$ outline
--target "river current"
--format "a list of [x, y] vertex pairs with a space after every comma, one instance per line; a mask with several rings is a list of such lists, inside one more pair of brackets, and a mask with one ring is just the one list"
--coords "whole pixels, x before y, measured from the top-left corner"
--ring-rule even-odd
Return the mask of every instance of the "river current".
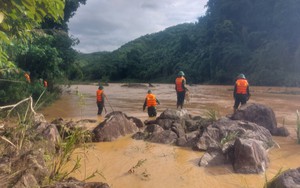
[[[280, 146], [273, 148], [269, 151], [270, 165], [264, 174], [235, 174], [231, 166], [224, 166], [204, 168], [198, 166], [199, 159], [204, 153], [186, 148], [134, 140], [129, 135], [112, 142], [93, 143], [89, 148], [75, 150], [74, 159], [80, 155], [82, 163], [80, 170], [71, 175], [81, 180], [86, 178], [96, 171], [100, 173], [87, 181], [99, 181], [108, 183], [113, 188], [139, 188], [168, 187], [172, 188], [207, 187], [238, 188], [242, 187], [249, 188], [263, 187], [266, 178], [270, 179], [276, 175], [280, 169], [285, 170], [300, 167], [300, 145], [296, 145], [296, 112], [300, 107], [300, 88], [272, 87], [254, 87], [250, 87], [251, 97], [248, 103], [259, 103], [271, 107], [275, 113], [278, 125], [287, 127], [291, 135], [287, 137], [272, 137]], [[156, 87], [148, 88], [146, 83], [144, 87], [124, 87], [120, 84], [115, 83], [104, 87], [104, 91], [107, 96], [106, 107], [106, 113], [114, 111], [121, 111], [127, 114], [144, 120], [148, 119], [147, 113], [142, 110], [144, 99], [149, 88], [157, 97], [161, 103], [158, 107], [158, 115], [167, 108], [176, 109], [176, 95], [173, 84], [152, 84]], [[69, 120], [88, 119], [95, 119], [97, 123], [89, 125], [91, 129], [104, 119], [105, 113], [101, 116], [97, 116], [97, 110], [95, 93], [98, 85], [76, 85], [66, 89], [62, 97], [50, 106], [41, 111], [49, 121], [59, 117]], [[213, 109], [223, 117], [233, 112], [233, 86], [205, 85], [188, 86], [190, 93], [190, 101], [183, 106], [190, 114], [204, 116], [209, 109]]]

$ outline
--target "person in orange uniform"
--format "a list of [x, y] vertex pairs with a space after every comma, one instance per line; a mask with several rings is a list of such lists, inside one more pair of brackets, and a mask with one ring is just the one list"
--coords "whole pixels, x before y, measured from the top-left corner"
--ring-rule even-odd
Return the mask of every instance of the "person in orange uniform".
[[154, 94], [153, 95], [151, 90], [148, 90], [148, 94], [146, 96], [143, 107], [143, 110], [144, 112], [147, 105], [148, 115], [150, 117], [156, 117], [157, 114], [156, 109], [157, 104], [160, 104], [159, 100], [158, 100]]
[[48, 86], [48, 83], [45, 79], [43, 82], [45, 88], [49, 87]]
[[31, 81], [29, 73], [25, 72], [24, 75], [25, 77], [27, 82], [30, 83]]
[[175, 81], [175, 88], [177, 95], [177, 109], [179, 106], [182, 110], [183, 106], [185, 97], [186, 90], [187, 92], [188, 90], [186, 87], [186, 79], [185, 79], [183, 71], [179, 71], [178, 75]]
[[234, 100], [235, 100], [234, 107], [234, 113], [237, 110], [240, 104], [243, 105], [248, 101], [250, 97], [249, 84], [244, 74], [239, 74], [235, 83], [233, 94]]
[[101, 115], [104, 107], [104, 99], [105, 97], [103, 85], [102, 87], [101, 84], [96, 92], [96, 101], [98, 109], [98, 113], [96, 114]]

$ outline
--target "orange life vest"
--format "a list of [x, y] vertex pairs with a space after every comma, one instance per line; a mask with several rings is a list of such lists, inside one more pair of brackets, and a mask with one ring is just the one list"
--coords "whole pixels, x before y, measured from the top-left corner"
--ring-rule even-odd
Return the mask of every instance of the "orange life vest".
[[147, 101], [147, 107], [156, 106], [157, 104], [155, 95], [150, 93], [149, 95], [148, 93], [146, 97]]
[[24, 75], [26, 79], [29, 83], [31, 82], [29, 74], [25, 73]]
[[249, 85], [247, 80], [245, 79], [238, 79], [236, 82], [236, 93], [239, 94], [247, 94], [247, 89]]
[[48, 87], [48, 84], [46, 80], [44, 80], [44, 87]]
[[185, 79], [184, 77], [177, 77], [175, 81], [176, 87], [176, 91], [180, 92], [184, 91], [184, 88], [182, 86], [182, 82], [186, 80]]
[[97, 101], [97, 102], [101, 102], [102, 100], [102, 98], [103, 90], [98, 89], [96, 93]]

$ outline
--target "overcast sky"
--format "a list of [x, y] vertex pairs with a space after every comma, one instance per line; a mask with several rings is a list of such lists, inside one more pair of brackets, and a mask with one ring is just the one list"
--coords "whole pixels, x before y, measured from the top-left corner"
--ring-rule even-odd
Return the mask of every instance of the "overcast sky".
[[75, 47], [75, 49], [81, 52], [86, 53], [101, 51], [111, 51], [115, 50], [124, 44], [141, 36], [161, 31], [168, 27], [183, 23], [196, 22], [198, 17], [205, 15], [205, 6], [208, 0], [87, 0], [86, 5], [81, 5], [74, 16], [70, 21], [68, 25], [70, 29], [69, 33], [80, 40], [80, 44]]

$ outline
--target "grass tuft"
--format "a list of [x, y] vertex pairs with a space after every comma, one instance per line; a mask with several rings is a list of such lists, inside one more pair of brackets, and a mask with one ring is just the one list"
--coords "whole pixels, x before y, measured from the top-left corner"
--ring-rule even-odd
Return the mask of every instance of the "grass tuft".
[[207, 119], [213, 122], [217, 121], [218, 120], [220, 116], [219, 112], [213, 109], [208, 109], [205, 113], [205, 117], [206, 115]]

